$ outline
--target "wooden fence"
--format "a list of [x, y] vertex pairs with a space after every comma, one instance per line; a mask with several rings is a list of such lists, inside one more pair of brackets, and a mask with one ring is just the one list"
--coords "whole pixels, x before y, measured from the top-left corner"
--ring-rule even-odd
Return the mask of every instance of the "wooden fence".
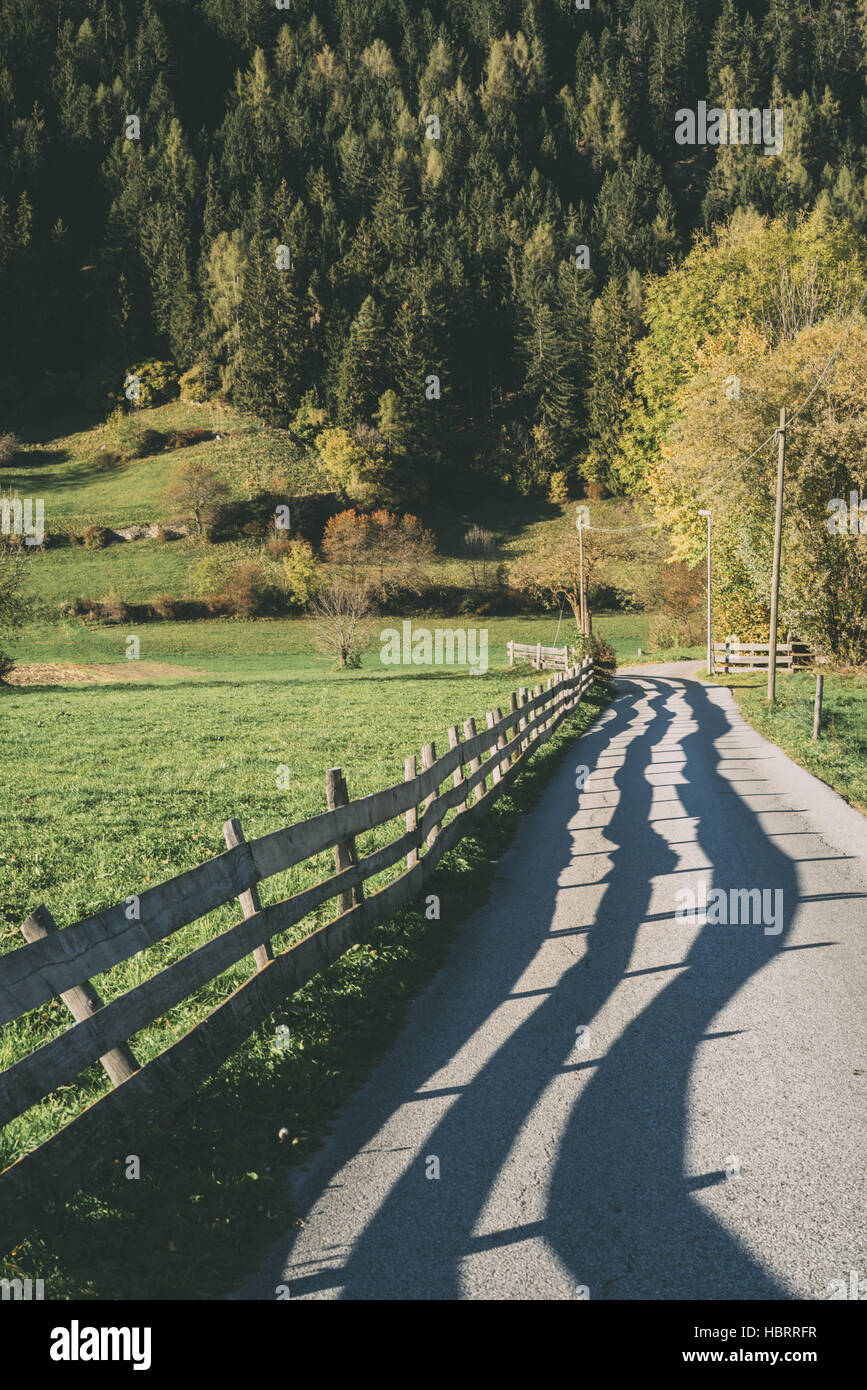
[[[224, 825], [227, 852], [59, 932], [43, 904], [20, 927], [28, 944], [0, 958], [0, 1026], [59, 996], [73, 1014], [74, 1025], [0, 1073], [0, 1128], [99, 1060], [114, 1087], [49, 1138], [0, 1173], [0, 1252], [12, 1247], [45, 1218], [46, 1202], [63, 1202], [111, 1160], [120, 1145], [132, 1144], [215, 1072], [273, 1010], [418, 893], [443, 855], [467, 834], [586, 693], [595, 677], [589, 657], [579, 667], [549, 679], [546, 687], [511, 694], [509, 712], [491, 711], [481, 734], [471, 718], [448, 730], [450, 750], [438, 757], [433, 742], [424, 746], [420, 773], [414, 755], [406, 759], [404, 782], [350, 802], [341, 769], [332, 769], [326, 780], [328, 811], [248, 842], [237, 819]], [[236, 898], [244, 919], [104, 1006], [89, 980]], [[255, 972], [202, 1021], [142, 1067], [127, 1040], [251, 953]], [[262, 908], [256, 885], [331, 848], [336, 871], [329, 879]], [[328, 900], [337, 898], [338, 916], [275, 956], [270, 941]], [[404, 814], [405, 834], [359, 860], [354, 837]], [[405, 860], [406, 866], [397, 877], [365, 898], [364, 881]]]
[[[770, 643], [740, 643], [737, 638], [729, 638], [722, 642], [713, 642], [712, 647], [713, 673], [719, 673], [739, 670], [768, 669]], [[776, 669], [789, 670], [800, 670], [812, 668], [815, 656], [807, 644], [788, 641], [776, 645]]]
[[541, 644], [522, 644], [509, 641], [508, 646], [510, 667], [514, 666], [516, 661], [528, 661], [537, 669], [546, 669], [564, 671], [569, 671], [570, 655], [568, 645], [561, 648], [545, 647]]

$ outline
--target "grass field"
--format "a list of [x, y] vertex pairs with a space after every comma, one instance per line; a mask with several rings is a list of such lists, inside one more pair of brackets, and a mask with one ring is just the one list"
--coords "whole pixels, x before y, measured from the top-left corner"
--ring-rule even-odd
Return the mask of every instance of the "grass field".
[[61, 532], [93, 524], [111, 526], [159, 521], [165, 516], [164, 495], [171, 473], [181, 461], [200, 459], [225, 476], [235, 496], [245, 495], [240, 481], [247, 473], [257, 477], [278, 466], [286, 475], [291, 492], [307, 492], [322, 486], [321, 478], [307, 455], [288, 447], [285, 433], [268, 427], [254, 418], [215, 404], [196, 405], [177, 402], [135, 413], [142, 428], [164, 432], [199, 427], [224, 436], [192, 447], [106, 465], [99, 456], [113, 444], [109, 425], [102, 424], [55, 437], [48, 429], [43, 436], [29, 439], [14, 466], [0, 469], [0, 486], [6, 491], [44, 500], [47, 530]]
[[[10, 688], [1, 692], [4, 840], [0, 860], [0, 951], [20, 945], [19, 922], [42, 900], [62, 927], [224, 850], [221, 824], [238, 815], [248, 839], [325, 809], [324, 771], [340, 764], [355, 797], [402, 779], [404, 756], [432, 738], [444, 749], [446, 726], [507, 702], [509, 690], [533, 678], [496, 662], [485, 676], [367, 666], [335, 677], [303, 652], [303, 623], [160, 624], [161, 656], [194, 664], [201, 674], [129, 685]], [[0, 1275], [45, 1278], [48, 1297], [208, 1297], [223, 1291], [238, 1267], [238, 1253], [291, 1224], [278, 1178], [285, 1164], [303, 1160], [333, 1113], [398, 1027], [404, 1002], [431, 977], [461, 916], [486, 895], [489, 869], [565, 746], [600, 706], [595, 696], [568, 722], [491, 814], [478, 839], [465, 841], [445, 859], [430, 890], [441, 896], [442, 920], [429, 923], [417, 907], [403, 912], [277, 1012], [201, 1091], [172, 1126], [153, 1131], [141, 1148], [142, 1178], [127, 1182], [121, 1154], [111, 1173], [61, 1209], [0, 1266]], [[107, 1089], [102, 1070], [94, 1066], [1, 1132], [0, 1167], [32, 1147]], [[112, 999], [238, 919], [231, 904], [94, 981], [104, 1000]], [[251, 972], [248, 959], [131, 1039], [142, 1063], [180, 1036]], [[65, 1008], [54, 1001], [3, 1030], [0, 1070], [68, 1026]], [[87, 630], [71, 627], [66, 660], [117, 659], [117, 630]], [[330, 856], [322, 856], [262, 885], [266, 904], [327, 875]], [[279, 949], [334, 914], [328, 905], [274, 942]], [[372, 831], [358, 843], [365, 853], [400, 832], [397, 824]], [[292, 1032], [288, 1051], [275, 1048], [275, 1029], [285, 1022]], [[23, 637], [30, 659], [37, 659], [38, 633]], [[289, 769], [289, 790], [277, 789], [280, 766]]]
[[[8, 646], [17, 662], [62, 661], [100, 662], [125, 661], [125, 640], [130, 633], [139, 636], [141, 660], [183, 662], [212, 669], [233, 670], [237, 660], [258, 662], [261, 671], [327, 671], [330, 667], [329, 658], [312, 651], [311, 629], [305, 619], [214, 620], [188, 622], [158, 622], [135, 625], [95, 625], [73, 619], [30, 624], [16, 634]], [[488, 633], [489, 664], [506, 666], [508, 641], [563, 646], [575, 641], [575, 624], [568, 613], [559, 624], [557, 613], [534, 616], [423, 618], [414, 621], [414, 626], [485, 629]], [[647, 652], [648, 614], [598, 614], [594, 619], [594, 631], [610, 641], [621, 664], [653, 658]], [[367, 640], [365, 666], [379, 666], [380, 634], [386, 627], [399, 627], [405, 618], [377, 615]], [[702, 656], [701, 647], [665, 651], [656, 655], [658, 661]]]
[[867, 811], [867, 674], [825, 675], [822, 728], [819, 740], [812, 740], [813, 701], [815, 690], [815, 675], [806, 672], [777, 676], [775, 707], [767, 704], [767, 673], [746, 673], [714, 677], [715, 682], [731, 689], [743, 714], [757, 730], [783, 749], [793, 760], [836, 790], [849, 802], [863, 811]]
[[[448, 726], [507, 703], [510, 690], [539, 680], [529, 668], [507, 669], [508, 640], [563, 646], [576, 638], [570, 613], [509, 617], [413, 618], [413, 625], [487, 630], [489, 671], [474, 677], [450, 669], [385, 668], [378, 659], [381, 631], [404, 620], [382, 616], [373, 620], [361, 670], [335, 673], [301, 618], [96, 625], [59, 618], [60, 606], [81, 595], [102, 600], [112, 589], [129, 604], [189, 592], [190, 567], [208, 551], [200, 543], [141, 540], [92, 551], [76, 545], [35, 553], [28, 582], [42, 613], [7, 644], [18, 663], [99, 664], [108, 683], [0, 689], [0, 747], [6, 772], [0, 806], [7, 827], [0, 853], [0, 952], [20, 946], [19, 922], [43, 901], [61, 928], [223, 851], [223, 821], [238, 816], [249, 839], [325, 809], [325, 771], [339, 764], [355, 797], [402, 780], [404, 757], [433, 738], [442, 752]], [[445, 857], [431, 889], [442, 899], [442, 920], [429, 923], [417, 905], [398, 915], [277, 1012], [197, 1095], [173, 1124], [152, 1132], [141, 1148], [142, 1178], [128, 1182], [120, 1154], [111, 1173], [81, 1193], [0, 1265], [0, 1275], [45, 1278], [48, 1297], [209, 1297], [227, 1290], [241, 1253], [291, 1225], [279, 1177], [285, 1165], [304, 1160], [336, 1109], [397, 1031], [405, 1001], [431, 977], [461, 917], [486, 896], [491, 867], [567, 744], [605, 701], [597, 692], [548, 744], [474, 837]], [[141, 413], [141, 425], [165, 431], [201, 425], [225, 437], [192, 448], [116, 464], [100, 460], [112, 437], [104, 427], [30, 440], [15, 468], [0, 471], [1, 490], [44, 499], [49, 532], [161, 521], [168, 477], [180, 461], [199, 456], [227, 476], [235, 496], [247, 495], [282, 470], [290, 496], [324, 487], [310, 456], [291, 448], [285, 436], [233, 411], [176, 404]], [[570, 517], [570, 507], [498, 497], [463, 499], [420, 509], [439, 546], [429, 578], [459, 588], [469, 581], [462, 536], [474, 522], [495, 532], [505, 562]], [[106, 1090], [103, 1070], [95, 1066], [1, 1132], [0, 1167], [29, 1150]], [[94, 981], [104, 1000], [111, 1000], [237, 920], [238, 907], [229, 905]], [[251, 973], [247, 960], [130, 1040], [143, 1063], [187, 1030]], [[67, 1012], [56, 1000], [3, 1031], [0, 1070], [67, 1027]], [[619, 612], [595, 615], [594, 626], [625, 664], [647, 654], [649, 616]], [[262, 885], [266, 905], [328, 875], [331, 856], [322, 856]], [[328, 904], [274, 944], [281, 949], [334, 914]], [[139, 637], [143, 678], [130, 683], [125, 639]], [[393, 824], [362, 837], [362, 853], [389, 841], [403, 827]], [[593, 503], [600, 524], [617, 524], [624, 503]], [[288, 1050], [275, 1047], [275, 1029], [286, 1022], [292, 1034]], [[182, 668], [169, 678], [148, 663]]]

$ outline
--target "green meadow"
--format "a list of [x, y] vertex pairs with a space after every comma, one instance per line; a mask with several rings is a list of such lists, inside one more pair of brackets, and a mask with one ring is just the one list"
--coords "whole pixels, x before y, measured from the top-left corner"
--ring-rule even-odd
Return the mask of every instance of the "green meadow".
[[[504, 665], [502, 640], [487, 674], [383, 667], [372, 654], [360, 669], [336, 674], [304, 651], [304, 624], [284, 623], [160, 624], [161, 645], [146, 656], [190, 664], [190, 674], [130, 684], [11, 687], [0, 692], [5, 827], [0, 863], [0, 951], [20, 946], [19, 922], [41, 901], [47, 904], [61, 928], [223, 851], [223, 821], [238, 816], [248, 839], [325, 810], [325, 771], [341, 765], [354, 797], [402, 780], [404, 757], [432, 738], [444, 750], [448, 725], [506, 704], [515, 685], [535, 683], [536, 673]], [[288, 1164], [303, 1162], [340, 1104], [395, 1035], [406, 1003], [441, 962], [461, 918], [487, 895], [490, 869], [566, 747], [605, 702], [601, 691], [581, 705], [492, 811], [480, 831], [445, 857], [429, 889], [441, 898], [441, 920], [427, 921], [421, 903], [398, 914], [275, 1013], [170, 1123], [150, 1132], [138, 1147], [143, 1176], [128, 1181], [123, 1153], [0, 1264], [0, 1276], [44, 1277], [47, 1297], [213, 1297], [228, 1289], [241, 1249], [253, 1250], [292, 1221], [280, 1177]], [[97, 1064], [2, 1130], [0, 1167], [26, 1152], [107, 1090], [107, 1080]], [[238, 920], [238, 904], [229, 904], [93, 981], [107, 1002]], [[130, 1039], [142, 1064], [186, 1032], [253, 971], [250, 957]], [[117, 662], [117, 630], [74, 627], [61, 648], [56, 628], [23, 634], [27, 658]], [[65, 1006], [54, 1000], [2, 1030], [0, 1070], [69, 1026]], [[263, 903], [286, 896], [328, 875], [331, 855], [322, 855], [261, 885]], [[279, 950], [335, 914], [329, 903], [274, 941]], [[365, 853], [402, 832], [402, 818], [359, 839]], [[289, 1045], [276, 1046], [279, 1025], [290, 1028]]]

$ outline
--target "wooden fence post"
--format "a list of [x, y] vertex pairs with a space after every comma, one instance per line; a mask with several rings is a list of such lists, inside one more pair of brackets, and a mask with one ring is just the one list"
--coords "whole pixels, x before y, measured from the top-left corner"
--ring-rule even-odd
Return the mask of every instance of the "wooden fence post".
[[[510, 692], [510, 700], [509, 707], [510, 713], [516, 713], [518, 708], [518, 701], [516, 692]], [[509, 734], [510, 740], [515, 734], [517, 725], [510, 726]], [[518, 749], [510, 756], [510, 762], [514, 762], [518, 755]]]
[[[491, 750], [492, 772], [492, 780], [494, 784], [498, 783], [501, 779], [501, 766], [499, 761], [496, 757], [496, 749], [499, 745], [499, 741]], [[496, 722], [496, 716], [494, 711], [488, 711], [486, 715], [486, 720], [488, 729], [492, 729]]]
[[[469, 718], [464, 721], [464, 729], [465, 741], [476, 737], [476, 726], [474, 718]], [[483, 779], [475, 789], [473, 795], [473, 804], [481, 800], [485, 790], [485, 783]], [[471, 775], [480, 769], [480, 760], [477, 756], [469, 761], [468, 768]]]
[[541, 669], [542, 665], [542, 645], [540, 641], [537, 646], [536, 660], [534, 664], [536, 665], [537, 669]]
[[[530, 742], [536, 742], [539, 738], [541, 734], [543, 726], [541, 724], [532, 736]], [[534, 688], [533, 695], [534, 697], [538, 697], [542, 695], [543, 688], [541, 684]], [[542, 710], [543, 709], [539, 708], [535, 711], [534, 718], [541, 714]]]
[[[422, 770], [428, 770], [436, 760], [435, 744], [431, 742], [422, 747]], [[440, 827], [436, 825], [429, 833], [424, 841], [426, 850], [438, 836]], [[423, 811], [427, 811], [436, 799], [437, 793], [436, 789], [428, 795], [424, 802]]]
[[[261, 903], [257, 887], [254, 883], [250, 888], [240, 894], [238, 900], [246, 920], [261, 911]], [[230, 850], [246, 842], [239, 818], [234, 818], [223, 824], [224, 841]], [[274, 958], [271, 942], [269, 940], [254, 949], [254, 961], [259, 970]]]
[[509, 664], [510, 668], [514, 666], [514, 643], [510, 640], [508, 643]]
[[[61, 993], [59, 997], [77, 1022], [83, 1022], [91, 1017], [103, 1007], [103, 1001], [88, 979]], [[100, 1057], [100, 1061], [113, 1086], [118, 1086], [140, 1070], [138, 1062], [127, 1043], [123, 1043]], [[43, 903], [20, 925], [20, 931], [28, 943], [43, 939], [58, 929], [51, 913]]]
[[[449, 745], [451, 749], [460, 747], [460, 739], [457, 726], [449, 726], [448, 733]], [[453, 785], [458, 788], [464, 780], [463, 773], [463, 762], [454, 770], [453, 779]], [[466, 799], [457, 806], [459, 812], [466, 808]]]
[[[505, 731], [501, 731], [498, 736], [497, 745], [497, 750], [503, 750], [508, 740]], [[499, 765], [501, 776], [505, 773], [509, 765], [509, 759], [499, 759]], [[502, 711], [499, 707], [495, 710], [496, 719], [498, 723], [503, 720], [503, 715]]]
[[[328, 808], [332, 810], [348, 804], [348, 791], [345, 779], [340, 768], [336, 767], [329, 770], [326, 775], [326, 792]], [[358, 863], [354, 836], [335, 844], [333, 851], [336, 871], [340, 872]], [[359, 905], [363, 899], [363, 886], [360, 882], [351, 889], [345, 890], [338, 895], [340, 913], [348, 911], [351, 907]]]
[[[565, 712], [569, 712], [572, 707], [572, 692], [567, 688], [564, 693], [565, 697], [564, 706]], [[564, 674], [563, 681], [567, 686], [572, 674], [572, 669], [570, 666]]]
[[[528, 692], [527, 688], [521, 687], [518, 693], [519, 706], [524, 706], [527, 702], [528, 696]], [[526, 718], [522, 717], [519, 721], [518, 728], [520, 733], [526, 728]], [[528, 740], [523, 739], [519, 746], [519, 752], [522, 753], [527, 749]]]
[[814, 701], [813, 724], [813, 729], [812, 736], [815, 741], [819, 738], [821, 723], [823, 692], [823, 684], [824, 678], [822, 674], [817, 674], [816, 681], [816, 688]]
[[[417, 775], [416, 760], [416, 754], [405, 757], [405, 781], [415, 781]], [[418, 818], [416, 805], [406, 810], [406, 831], [417, 829]], [[408, 850], [407, 859], [407, 868], [410, 869], [418, 863], [418, 848]]]

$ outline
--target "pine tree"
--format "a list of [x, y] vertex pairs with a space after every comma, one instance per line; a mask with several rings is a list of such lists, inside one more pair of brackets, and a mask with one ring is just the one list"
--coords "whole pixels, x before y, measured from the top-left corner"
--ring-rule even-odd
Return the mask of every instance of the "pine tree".
[[369, 295], [362, 304], [350, 327], [340, 361], [338, 383], [338, 422], [347, 427], [360, 423], [370, 424], [384, 385], [382, 377], [382, 357], [385, 334], [383, 318], [374, 298]]

